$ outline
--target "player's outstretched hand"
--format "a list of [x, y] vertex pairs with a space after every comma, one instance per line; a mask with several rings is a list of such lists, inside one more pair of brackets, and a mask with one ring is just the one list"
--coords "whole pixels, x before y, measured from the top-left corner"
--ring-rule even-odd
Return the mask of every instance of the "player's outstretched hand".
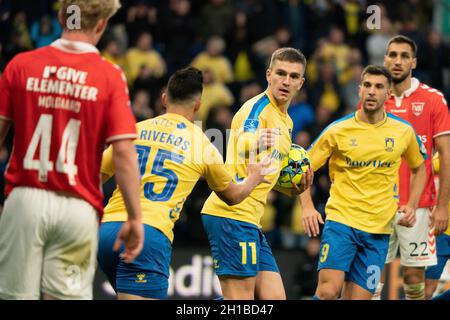
[[447, 230], [449, 221], [449, 217], [448, 206], [442, 207], [436, 206], [431, 213], [431, 225], [434, 226], [434, 231], [435, 235], [439, 235], [443, 233], [443, 232]]
[[406, 205], [404, 205], [400, 207], [398, 211], [400, 212], [402, 216], [397, 223], [402, 226], [410, 228], [414, 226], [415, 222], [416, 222], [415, 209]]
[[318, 236], [320, 231], [319, 224], [324, 224], [323, 218], [319, 212], [313, 208], [303, 208], [303, 212], [302, 221], [305, 232], [309, 237], [314, 236], [314, 237]]
[[294, 183], [292, 183], [293, 185], [293, 190], [292, 190], [294, 195], [299, 195], [309, 188], [312, 184], [314, 176], [314, 173], [312, 169], [310, 167], [307, 172], [304, 175], [303, 173], [302, 180], [300, 186], [300, 187]]
[[132, 262], [140, 253], [143, 247], [144, 237], [144, 228], [142, 222], [137, 220], [127, 220], [122, 226], [113, 247], [113, 251], [119, 251], [123, 241], [125, 247], [124, 251], [120, 255], [123, 260], [127, 263]]
[[256, 154], [250, 155], [251, 160], [247, 167], [247, 179], [254, 181], [256, 186], [261, 183], [265, 183], [269, 184], [272, 182], [264, 177], [267, 175], [273, 173], [277, 170], [277, 166], [273, 166], [269, 155], [266, 155], [260, 162], [256, 163]]

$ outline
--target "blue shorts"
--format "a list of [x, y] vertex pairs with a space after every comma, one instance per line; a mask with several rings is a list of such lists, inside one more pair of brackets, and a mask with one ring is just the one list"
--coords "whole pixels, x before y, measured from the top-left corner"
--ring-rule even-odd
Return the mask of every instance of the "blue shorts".
[[426, 272], [426, 278], [431, 279], [438, 280], [441, 276], [447, 262], [450, 258], [450, 235], [443, 234], [436, 237], [437, 245], [436, 244], [437, 256], [437, 264], [433, 266], [427, 267]]
[[359, 230], [338, 222], [327, 220], [324, 228], [322, 237], [318, 269], [326, 269], [341, 270], [345, 272], [345, 281], [350, 281], [358, 285], [368, 291], [374, 293], [380, 279], [382, 269], [383, 269], [387, 254], [389, 245], [389, 235], [385, 234], [373, 234]]
[[215, 272], [219, 276], [233, 276], [252, 277], [256, 276], [259, 271], [271, 271], [279, 273], [279, 270], [267, 240], [258, 227], [252, 224], [231, 219], [202, 214], [202, 221], [209, 240], [213, 259]]
[[167, 296], [171, 250], [171, 244], [168, 238], [160, 231], [148, 225], [144, 224], [144, 228], [145, 236], [143, 249], [139, 256], [131, 263], [126, 263], [118, 256], [124, 249], [123, 245], [119, 252], [114, 252], [112, 248], [116, 239], [123, 222], [106, 222], [101, 225], [99, 232], [98, 262], [100, 267], [107, 277], [116, 292], [130, 294], [148, 298], [159, 299], [165, 299]]

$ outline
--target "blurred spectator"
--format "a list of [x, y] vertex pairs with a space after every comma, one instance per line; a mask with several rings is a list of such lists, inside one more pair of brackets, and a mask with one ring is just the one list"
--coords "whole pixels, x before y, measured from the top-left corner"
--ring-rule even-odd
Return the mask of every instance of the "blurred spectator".
[[165, 43], [165, 55], [168, 65], [168, 73], [171, 74], [178, 69], [186, 66], [191, 62], [193, 55], [193, 51], [196, 44], [196, 21], [192, 14], [190, 1], [186, 0], [169, 0], [169, 8], [163, 8], [160, 13], [159, 23], [162, 30], [162, 35], [165, 37], [160, 40]]
[[206, 46], [206, 50], [200, 53], [196, 56], [192, 62], [192, 66], [197, 68], [202, 71], [209, 69], [212, 73], [215, 81], [222, 83], [228, 83], [233, 81], [233, 74], [229, 60], [223, 55], [225, 48], [225, 42], [222, 38], [214, 36], [208, 39]]
[[145, 32], [140, 34], [137, 41], [136, 47], [130, 49], [126, 52], [125, 59], [125, 71], [129, 83], [133, 83], [138, 76], [143, 66], [149, 67], [151, 76], [157, 79], [159, 79], [166, 75], [166, 63], [162, 57], [153, 47], [153, 39], [150, 33]]
[[348, 58], [347, 68], [343, 70], [343, 71], [340, 75], [338, 81], [341, 86], [344, 85], [353, 78], [353, 67], [356, 66], [362, 66], [363, 62], [362, 61], [362, 54], [359, 48], [351, 48]]
[[239, 103], [239, 108], [248, 100], [254, 96], [257, 95], [265, 90], [266, 88], [261, 87], [257, 82], [251, 82], [243, 86], [241, 92], [240, 90]]
[[115, 39], [110, 39], [106, 44], [105, 48], [104, 49], [101, 53], [104, 58], [112, 63], [113, 63], [119, 66], [123, 69], [125, 65], [125, 58], [121, 51], [121, 50], [118, 43]]
[[33, 42], [36, 48], [42, 47], [50, 44], [61, 36], [62, 30], [60, 25], [56, 17], [52, 17], [45, 15], [38, 20], [40, 21], [35, 21], [31, 27], [31, 31], [30, 35]]
[[345, 13], [345, 18], [347, 34], [350, 40], [355, 39], [361, 29], [361, 25], [365, 18], [363, 9], [361, 4], [359, 0], [345, 0], [343, 4], [343, 9]]
[[367, 43], [366, 45], [369, 58], [369, 64], [383, 65], [384, 60], [384, 56], [386, 52], [387, 45], [389, 41], [394, 35], [392, 28], [391, 22], [388, 18], [381, 19], [381, 29], [377, 30], [370, 35], [367, 39]]
[[226, 158], [227, 144], [227, 130], [231, 127], [231, 123], [233, 115], [228, 107], [220, 105], [217, 105], [212, 107], [209, 111], [208, 116], [206, 122], [206, 129], [205, 134], [210, 138], [209, 130], [213, 129], [212, 133], [217, 134], [220, 132], [220, 140], [211, 140], [216, 148], [217, 148], [222, 155], [224, 159]]
[[265, 87], [267, 82], [266, 81], [266, 71], [270, 63], [271, 55], [275, 51], [280, 47], [278, 42], [275, 36], [269, 36], [254, 43], [252, 47], [254, 54], [256, 62], [257, 67], [256, 72], [256, 78], [261, 87]]
[[200, 18], [200, 32], [203, 42], [213, 36], [217, 36], [223, 38], [229, 33], [232, 27], [233, 23], [234, 12], [229, 0], [210, 0], [203, 8]]
[[310, 100], [313, 106], [321, 105], [322, 106], [328, 108], [331, 113], [337, 112], [341, 105], [340, 91], [340, 87], [338, 83], [336, 74], [335, 69], [333, 64], [328, 62], [320, 65], [319, 74], [319, 79], [317, 83], [309, 89]]
[[154, 115], [151, 108], [150, 103], [150, 97], [147, 91], [143, 90], [138, 90], [140, 91], [135, 92], [131, 104], [131, 108], [135, 117], [136, 117], [137, 122], [141, 121], [146, 120], [153, 117]]
[[300, 49], [304, 51], [305, 41], [306, 43], [308, 29], [306, 27], [306, 23], [307, 17], [309, 13], [309, 7], [304, 4], [304, 1], [298, 0], [289, 0], [281, 3], [281, 17], [282, 21], [289, 29], [291, 33], [292, 43], [293, 47]]
[[270, 0], [241, 0], [235, 2], [236, 11], [237, 10], [246, 14], [249, 37], [249, 42], [252, 43], [274, 34], [279, 22], [278, 12], [275, 5], [274, 1]]
[[34, 48], [28, 28], [27, 23], [27, 17], [25, 12], [20, 11], [18, 12], [17, 12], [13, 19], [12, 26], [12, 32], [16, 34], [19, 38], [19, 42], [21, 46], [22, 47], [27, 50], [30, 50]]
[[301, 146], [306, 150], [310, 146], [312, 142], [310, 133], [307, 131], [304, 130], [300, 131], [295, 135], [293, 140], [295, 144], [297, 144]]
[[307, 126], [311, 124], [315, 121], [315, 117], [313, 107], [307, 102], [306, 91], [300, 91], [294, 98], [289, 108], [288, 109], [288, 113], [291, 118], [293, 122], [292, 138], [294, 139], [298, 133], [302, 130]]
[[[318, 39], [327, 36], [330, 32], [330, 27], [337, 28], [345, 33], [346, 33], [346, 21], [345, 12], [340, 3], [334, 0], [322, 0], [320, 1], [312, 1], [308, 25], [308, 29], [313, 33], [312, 39]], [[314, 44], [316, 42], [310, 41]]]
[[158, 39], [157, 26], [158, 22], [157, 17], [157, 9], [148, 5], [146, 1], [138, 0], [135, 6], [130, 7], [127, 12], [126, 29], [129, 36], [129, 42], [130, 46], [135, 46], [137, 42], [138, 37], [141, 33], [146, 32], [152, 34], [153, 38]]
[[140, 90], [144, 90], [148, 92], [151, 98], [150, 102], [151, 106], [155, 104], [157, 97], [161, 89], [164, 85], [166, 81], [165, 77], [157, 78], [154, 77], [151, 69], [146, 65], [142, 65], [138, 75], [132, 85], [133, 93]]
[[331, 62], [335, 65], [337, 74], [340, 75], [341, 72], [346, 69], [348, 61], [348, 57], [350, 53], [350, 49], [348, 45], [344, 42], [345, 38], [344, 32], [340, 29], [336, 27], [332, 27], [329, 34], [327, 42], [323, 46], [323, 57], [327, 62]]
[[203, 72], [203, 90], [200, 109], [197, 114], [198, 119], [202, 121], [204, 125], [207, 119], [210, 109], [215, 106], [218, 106], [230, 108], [234, 103], [234, 98], [232, 94], [228, 88], [222, 83], [215, 81], [214, 75], [210, 69], [205, 69]]
[[7, 40], [6, 36], [8, 33], [9, 26], [8, 23], [10, 21], [11, 13], [11, 0], [0, 0], [0, 43], [3, 43]]
[[255, 74], [254, 70], [256, 61], [250, 45], [248, 41], [247, 18], [245, 14], [237, 11], [234, 17], [235, 22], [233, 27], [227, 38], [227, 42], [228, 44], [226, 49], [227, 55], [230, 59], [233, 69], [234, 79], [238, 84], [255, 79]]
[[328, 107], [324, 105], [319, 105], [316, 109], [315, 115], [316, 121], [312, 124], [306, 127], [306, 129], [311, 135], [312, 140], [315, 140], [327, 125], [331, 122], [332, 118], [332, 112], [329, 107]]
[[363, 70], [363, 66], [359, 64], [354, 64], [349, 67], [350, 69], [351, 78], [342, 86], [341, 91], [341, 95], [343, 100], [344, 106], [344, 114], [348, 114], [357, 110], [359, 99], [358, 93], [359, 91], [359, 85], [361, 81], [361, 75]]
[[450, 68], [450, 45], [442, 42], [441, 35], [432, 29], [428, 34], [427, 41], [418, 51], [418, 64], [417, 69], [415, 72], [418, 77], [424, 82], [430, 86], [436, 88], [444, 88], [444, 76], [446, 68]]

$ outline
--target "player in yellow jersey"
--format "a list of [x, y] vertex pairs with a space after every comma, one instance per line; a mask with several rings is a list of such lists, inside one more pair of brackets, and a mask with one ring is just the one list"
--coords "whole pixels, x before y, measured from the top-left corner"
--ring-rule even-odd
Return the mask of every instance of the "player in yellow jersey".
[[[425, 299], [430, 300], [437, 287], [443, 271], [447, 262], [450, 258], [450, 226], [448, 226], [444, 233], [436, 237], [437, 264], [433, 266], [427, 267], [425, 274], [426, 281], [425, 282]], [[435, 176], [435, 180], [437, 188], [439, 188], [439, 176], [440, 168], [439, 155], [440, 154], [436, 153], [433, 158], [433, 172]], [[450, 212], [450, 201], [448, 205], [448, 209]]]
[[[178, 219], [184, 203], [200, 177], [206, 177], [209, 187], [231, 206], [240, 202], [259, 184], [266, 181], [263, 174], [274, 172], [268, 168], [269, 162], [267, 158], [247, 169], [248, 178], [239, 185], [233, 183], [230, 175], [225, 168], [221, 154], [211, 143], [201, 129], [192, 123], [194, 117], [200, 106], [203, 78], [200, 70], [190, 67], [176, 72], [169, 80], [167, 90], [162, 97], [167, 113], [152, 119], [137, 123], [138, 138], [135, 142], [138, 154], [141, 179], [141, 189], [140, 198], [145, 234], [144, 247], [141, 254], [130, 264], [126, 264], [121, 260], [119, 252], [113, 250], [117, 233], [126, 220], [125, 204], [121, 192], [117, 187], [105, 209], [99, 236], [99, 247], [98, 260], [101, 268], [118, 294], [119, 299], [164, 299], [167, 295], [170, 259], [174, 224]], [[115, 173], [111, 156], [112, 151], [108, 148], [104, 153], [101, 170], [104, 182]]]
[[[318, 268], [320, 276], [314, 299], [337, 299], [344, 286], [343, 299], [370, 299], [376, 289], [388, 250], [389, 236], [392, 232], [392, 222], [397, 210], [403, 214], [397, 223], [410, 227], [415, 223], [415, 213], [426, 179], [424, 163], [426, 151], [411, 125], [402, 119], [385, 112], [384, 104], [390, 93], [392, 79], [387, 69], [383, 67], [370, 65], [364, 69], [359, 91], [362, 107], [361, 109], [330, 124], [320, 135], [309, 149], [311, 164], [315, 171], [323, 166], [329, 159], [329, 166], [331, 183], [330, 196], [325, 209], [327, 220], [322, 234], [321, 251]], [[396, 193], [394, 189], [401, 158], [405, 158], [411, 170], [410, 198], [407, 204], [398, 208]], [[307, 234], [316, 236], [319, 232], [319, 223], [323, 223], [320, 213], [315, 210], [309, 192], [305, 192], [301, 197], [303, 208], [303, 223]]]
[[[269, 176], [270, 184], [259, 185], [240, 205], [231, 206], [220, 199], [217, 193], [213, 192], [207, 200], [202, 210], [202, 220], [211, 248], [215, 271], [219, 278], [224, 299], [285, 299], [286, 297], [281, 277], [270, 247], [260, 229], [260, 222], [268, 194], [275, 185], [279, 176], [279, 170]], [[226, 165], [233, 178], [237, 182], [241, 181], [246, 175], [248, 149], [252, 150], [256, 148], [260, 156], [269, 154], [271, 161], [281, 169], [282, 160], [287, 156], [291, 145], [291, 134], [293, 123], [286, 111], [293, 97], [301, 88], [304, 82], [306, 59], [299, 50], [291, 48], [281, 48], [274, 52], [266, 76], [269, 85], [266, 91], [247, 101], [235, 115], [232, 122], [230, 138], [228, 144]], [[310, 169], [305, 176], [299, 189], [275, 189], [289, 195], [297, 195], [309, 187], [312, 181], [312, 173]], [[255, 141], [266, 141], [262, 146], [256, 147]]]

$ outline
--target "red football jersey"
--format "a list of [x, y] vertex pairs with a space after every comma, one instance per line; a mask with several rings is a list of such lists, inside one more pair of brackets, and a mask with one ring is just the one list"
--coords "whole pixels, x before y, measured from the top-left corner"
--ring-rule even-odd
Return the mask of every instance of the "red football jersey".
[[103, 195], [100, 178], [100, 165], [105, 144], [115, 140], [136, 138], [135, 119], [131, 111], [128, 92], [125, 77], [120, 69], [102, 58], [95, 47], [87, 43], [59, 39], [49, 46], [17, 55], [8, 65], [0, 81], [0, 117], [11, 120], [14, 128], [13, 149], [5, 175], [7, 183], [5, 193], [8, 194], [15, 186], [24, 186], [71, 193], [84, 199], [95, 207], [100, 213], [103, 209]]
[[[386, 103], [386, 111], [398, 116], [411, 123], [427, 150], [428, 157], [425, 162], [427, 179], [425, 188], [420, 200], [419, 205], [420, 208], [434, 206], [437, 202], [437, 198], [436, 189], [433, 176], [432, 161], [434, 144], [433, 139], [441, 135], [450, 134], [450, 118], [447, 103], [442, 93], [437, 90], [419, 82], [416, 78], [412, 78], [411, 88], [405, 91], [401, 97], [392, 96]], [[404, 160], [399, 171], [399, 205], [406, 204], [409, 197], [410, 177], [410, 172]]]

